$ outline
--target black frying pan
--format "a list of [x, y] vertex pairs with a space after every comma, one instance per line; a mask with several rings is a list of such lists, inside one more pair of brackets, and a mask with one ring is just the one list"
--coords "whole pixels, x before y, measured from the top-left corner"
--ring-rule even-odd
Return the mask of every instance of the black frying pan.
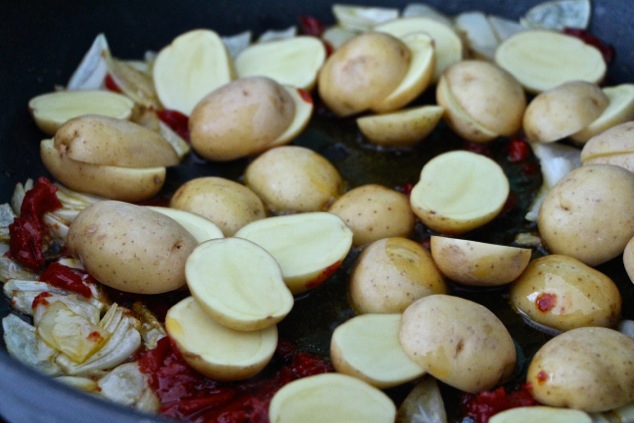
[[[106, 33], [113, 55], [122, 58], [140, 58], [146, 50], [157, 50], [168, 43], [177, 35], [189, 29], [200, 27], [212, 28], [222, 35], [229, 35], [249, 29], [258, 34], [267, 29], [281, 29], [297, 23], [298, 16], [312, 15], [326, 23], [332, 23], [331, 1], [262, 0], [155, 1], [145, 0], [43, 1], [39, 2], [11, 0], [3, 4], [0, 20], [0, 163], [0, 202], [8, 201], [16, 183], [47, 174], [39, 159], [38, 144], [43, 136], [33, 123], [27, 111], [28, 100], [34, 96], [52, 90], [56, 84], [64, 85], [95, 37], [100, 32]], [[158, 418], [141, 414], [79, 393], [39, 375], [9, 357], [2, 341], [0, 351], [0, 415], [10, 422], [46, 422], [83, 423], [117, 422], [126, 423], [163, 421]], [[608, 81], [630, 82], [634, 68], [634, 7], [626, 0], [594, 0], [591, 32], [615, 45], [617, 55], [609, 70]], [[469, 10], [478, 10], [515, 19], [541, 0], [428, 0], [429, 4], [448, 13]], [[236, 170], [189, 163], [172, 172], [173, 183], [202, 174], [232, 172]], [[307, 134], [297, 142], [319, 146], [339, 134], [321, 131]], [[403, 7], [408, 1], [370, 1], [348, 0], [342, 3]], [[8, 303], [0, 300], [0, 317], [9, 313]], [[631, 314], [631, 304], [626, 304], [623, 311]]]

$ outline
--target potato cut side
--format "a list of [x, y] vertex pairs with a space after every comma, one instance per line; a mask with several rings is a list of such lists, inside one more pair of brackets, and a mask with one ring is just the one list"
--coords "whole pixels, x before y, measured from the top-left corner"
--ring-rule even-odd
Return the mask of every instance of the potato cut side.
[[115, 200], [137, 202], [149, 199], [157, 194], [163, 186], [166, 175], [165, 167], [136, 168], [98, 165], [74, 161], [54, 148], [53, 140], [43, 140], [40, 145], [40, 155], [45, 166], [55, 179], [69, 188], [82, 193], [96, 195]]
[[408, 70], [398, 87], [384, 99], [373, 105], [371, 109], [376, 112], [383, 113], [397, 110], [409, 103], [421, 94], [429, 85], [433, 77], [435, 61], [435, 51], [433, 39], [425, 33], [421, 32], [404, 35], [402, 40], [412, 53]]
[[620, 166], [634, 172], [634, 122], [629, 121], [617, 125], [591, 138], [583, 147], [581, 151], [580, 158], [583, 165], [599, 164], [608, 164]]
[[310, 90], [314, 87], [318, 72], [326, 59], [326, 50], [323, 42], [316, 37], [308, 36], [298, 36], [278, 40], [253, 44], [241, 52], [235, 59], [235, 67], [238, 77], [261, 76], [266, 76], [275, 80], [282, 85], [289, 85], [306, 90]]
[[393, 423], [396, 416], [396, 408], [391, 399], [384, 393], [378, 389], [354, 377], [335, 373], [326, 373], [294, 380], [283, 387], [273, 396], [269, 409], [269, 418], [271, 422], [282, 423]]
[[530, 30], [517, 33], [500, 44], [495, 55], [495, 62], [514, 76], [529, 93], [539, 93], [553, 88], [566, 82], [577, 80], [598, 83], [603, 80], [606, 72], [606, 64], [599, 50], [575, 37], [558, 32], [543, 30]]
[[187, 297], [170, 308], [165, 319], [166, 329], [170, 337], [177, 345], [185, 361], [195, 369], [207, 377], [218, 380], [241, 380], [254, 376], [266, 366], [272, 357], [277, 345], [278, 333], [275, 325], [259, 331], [244, 332], [230, 329], [216, 322], [206, 314], [193, 297]]
[[509, 283], [519, 277], [529, 263], [531, 256], [531, 249], [492, 244], [439, 236], [431, 236], [431, 254], [440, 271], [451, 280], [468, 285], [479, 286], [495, 286]]
[[342, 263], [351, 248], [353, 236], [352, 232], [338, 216], [325, 212], [311, 212], [273, 217], [252, 222], [241, 228], [234, 236], [249, 240], [261, 246], [273, 256], [280, 265], [284, 279], [291, 292], [297, 294], [318, 286], [326, 280]]
[[338, 326], [333, 333], [330, 351], [331, 359], [335, 368], [338, 372], [359, 378], [381, 389], [388, 388], [411, 381], [424, 375], [424, 369], [410, 359], [401, 346], [399, 338], [399, 330], [401, 322], [401, 314], [363, 314], [355, 317]]
[[451, 64], [460, 61], [463, 56], [463, 45], [462, 41], [456, 32], [449, 26], [432, 18], [419, 16], [415, 17], [400, 18], [375, 26], [374, 30], [388, 33], [399, 38], [403, 38], [407, 34], [415, 32], [423, 32], [429, 34], [434, 41], [435, 51], [435, 58], [434, 73], [432, 79], [433, 82], [437, 82], [445, 68]]
[[150, 208], [163, 214], [173, 219], [185, 228], [188, 232], [192, 234], [199, 243], [212, 239], [223, 238], [224, 236], [220, 228], [210, 220], [197, 214], [183, 210], [167, 207], [150, 206]]
[[427, 137], [434, 129], [442, 117], [444, 110], [441, 106], [433, 105], [426, 105], [397, 111], [392, 113], [364, 116], [357, 119], [357, 123], [362, 133], [368, 140], [374, 144], [386, 147], [406, 147], [413, 146]]
[[484, 156], [466, 151], [453, 151], [436, 156], [423, 167], [420, 179], [411, 192], [410, 201], [414, 213], [430, 228], [440, 233], [457, 234], [470, 231], [493, 220], [503, 208], [509, 193], [509, 181], [500, 166], [492, 160]]
[[197, 246], [188, 258], [185, 268], [186, 279], [191, 292], [205, 312], [219, 323], [232, 329], [245, 331], [260, 330], [278, 323], [290, 312], [294, 300], [290, 291], [285, 285], [279, 265], [273, 257], [263, 248], [248, 240], [237, 238], [212, 239]]
[[289, 94], [292, 99], [295, 106], [293, 118], [286, 130], [273, 141], [269, 144], [269, 148], [276, 146], [288, 144], [300, 134], [307, 126], [313, 113], [314, 105], [311, 95], [307, 91], [286, 85], [284, 88]]
[[177, 110], [189, 116], [195, 105], [205, 96], [217, 88], [231, 81], [234, 77], [233, 64], [228, 52], [218, 34], [213, 31], [200, 29], [187, 32], [175, 38], [172, 43], [161, 50], [156, 58], [153, 68], [153, 79], [158, 97], [165, 108]]
[[616, 86], [603, 88], [603, 92], [607, 96], [609, 103], [607, 107], [599, 117], [582, 130], [572, 135], [571, 138], [575, 141], [585, 143], [594, 136], [622, 123], [634, 120], [634, 84], [621, 84]]
[[87, 114], [97, 114], [119, 119], [129, 119], [134, 108], [134, 102], [129, 98], [120, 94], [103, 90], [68, 90], [66, 91], [58, 91], [37, 96], [29, 100], [29, 109], [38, 127], [48, 135], [54, 135], [58, 128], [70, 119]]
[[489, 419], [489, 423], [530, 423], [534, 422], [563, 423], [591, 423], [592, 419], [588, 414], [582, 411], [568, 408], [560, 408], [545, 406], [528, 406], [509, 409], [496, 414]]

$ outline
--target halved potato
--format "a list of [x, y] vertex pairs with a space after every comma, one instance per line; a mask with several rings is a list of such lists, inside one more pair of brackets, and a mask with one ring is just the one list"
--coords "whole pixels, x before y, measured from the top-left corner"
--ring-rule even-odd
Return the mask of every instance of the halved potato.
[[432, 78], [432, 82], [437, 82], [445, 68], [451, 64], [461, 60], [463, 56], [463, 42], [453, 28], [435, 19], [428, 17], [418, 16], [416, 17], [405, 17], [392, 20], [374, 27], [374, 31], [384, 32], [400, 38], [407, 34], [415, 32], [423, 32], [429, 34], [432, 38], [434, 42], [435, 58], [434, 72]]
[[279, 216], [258, 220], [246, 225], [236, 232], [235, 237], [247, 239], [259, 245], [269, 252], [277, 261], [281, 268], [284, 280], [292, 293], [297, 294], [318, 286], [331, 276], [342, 263], [349, 251], [352, 244], [353, 233], [338, 216], [325, 212], [313, 212]]
[[580, 80], [595, 83], [602, 81], [606, 72], [606, 64], [599, 50], [595, 47], [585, 43], [578, 38], [555, 31], [543, 30], [530, 30], [520, 32], [510, 37], [500, 44], [496, 51], [495, 62], [514, 76], [529, 93], [539, 93], [553, 88], [569, 81]]
[[580, 131], [570, 136], [574, 141], [584, 143], [593, 137], [613, 127], [626, 122], [634, 120], [634, 84], [622, 84], [615, 86], [602, 88], [609, 101], [607, 108], [603, 111], [601, 115], [586, 127]]
[[119, 119], [129, 119], [134, 108], [134, 102], [129, 98], [123, 95], [109, 91], [101, 90], [67, 90], [51, 92], [34, 97], [29, 102], [29, 109], [38, 127], [48, 135], [53, 136], [59, 127], [67, 121], [80, 115], [91, 114], [103, 115]]
[[493, 160], [481, 155], [467, 151], [458, 150], [438, 155], [427, 163], [422, 170], [420, 180], [414, 187], [410, 196], [410, 203], [415, 214], [430, 228], [440, 233], [453, 234], [468, 232], [493, 220], [503, 208], [509, 193], [509, 182], [501, 167]]
[[461, 239], [437, 236], [432, 236], [430, 244], [432, 257], [442, 273], [453, 281], [472, 286], [495, 286], [509, 283], [519, 277], [529, 263], [532, 253], [531, 249], [492, 244]]
[[210, 92], [234, 79], [233, 64], [228, 52], [218, 34], [213, 31], [204, 29], [197, 29], [182, 34], [175, 38], [172, 43], [160, 50], [153, 66], [153, 79], [158, 97], [165, 108], [176, 110], [189, 116], [197, 103]]
[[269, 418], [271, 422], [282, 423], [320, 423], [324, 422], [333, 423], [393, 423], [396, 416], [396, 409], [394, 404], [388, 396], [380, 390], [356, 378], [347, 375], [335, 373], [325, 373], [298, 379], [287, 384], [274, 394], [269, 409]]
[[56, 180], [74, 190], [88, 194], [96, 195], [111, 199], [132, 202], [137, 202], [149, 199], [156, 195], [163, 186], [166, 175], [166, 167], [136, 168], [98, 165], [74, 161], [54, 147], [53, 140], [48, 139], [41, 142], [40, 147], [40, 155], [45, 166]]
[[357, 118], [357, 123], [362, 133], [368, 140], [374, 144], [386, 147], [409, 147], [414, 145], [421, 141], [431, 133], [442, 117], [444, 111], [443, 107], [435, 105], [427, 105], [425, 106], [415, 107], [385, 114], [369, 115]]
[[300, 36], [252, 44], [241, 52], [235, 59], [235, 67], [238, 77], [265, 76], [273, 79], [283, 85], [288, 85], [310, 91], [315, 85], [318, 72], [326, 58], [326, 50], [323, 42], [318, 37]]
[[503, 411], [494, 415], [489, 419], [489, 423], [520, 423], [537, 422], [539, 421], [553, 423], [592, 423], [592, 418], [586, 413], [579, 410], [567, 408], [561, 408], [546, 406], [522, 406]]
[[219, 323], [232, 329], [246, 331], [259, 330], [272, 326], [284, 318], [291, 310], [294, 300], [290, 291], [284, 283], [281, 270], [277, 262], [266, 250], [252, 242], [241, 238], [224, 238], [210, 240], [198, 245], [186, 260], [185, 272], [188, 286], [193, 296], [205, 312]]
[[240, 380], [250, 378], [262, 370], [269, 363], [277, 345], [278, 336], [277, 327], [273, 325], [263, 330], [247, 332], [230, 329], [218, 323], [206, 314], [193, 297], [187, 297], [169, 309], [165, 318], [166, 331], [178, 347], [184, 360], [195, 369], [207, 377], [217, 380]]
[[615, 126], [591, 138], [583, 147], [581, 151], [581, 160], [584, 165], [597, 164], [610, 164], [619, 166], [634, 172], [634, 122], [630, 121]]
[[223, 238], [224, 236], [219, 227], [217, 226], [210, 220], [197, 214], [186, 211], [168, 207], [151, 206], [150, 208], [163, 214], [175, 220], [191, 233], [194, 237], [200, 243], [210, 239]]
[[290, 95], [293, 100], [295, 107], [295, 113], [291, 122], [283, 133], [279, 135], [276, 139], [272, 141], [269, 147], [273, 147], [288, 144], [303, 131], [308, 124], [314, 109], [314, 105], [311, 94], [306, 91], [298, 88], [286, 85], [284, 87]]
[[401, 322], [401, 314], [363, 314], [346, 321], [337, 327], [333, 333], [331, 341], [330, 354], [333, 365], [338, 372], [359, 378], [381, 389], [393, 387], [416, 379], [424, 375], [424, 369], [410, 359], [401, 346], [399, 339], [399, 330]]

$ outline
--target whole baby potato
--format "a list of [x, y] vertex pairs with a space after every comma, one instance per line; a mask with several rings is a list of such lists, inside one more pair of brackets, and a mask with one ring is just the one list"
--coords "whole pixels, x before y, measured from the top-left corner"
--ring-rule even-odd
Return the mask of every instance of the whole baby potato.
[[191, 179], [179, 187], [170, 200], [170, 207], [195, 213], [209, 219], [219, 227], [225, 236], [233, 236], [238, 229], [253, 221], [266, 217], [266, 210], [263, 202], [253, 191], [244, 185], [234, 181], [220, 177], [214, 177], [210, 176]]
[[201, 100], [192, 111], [189, 121], [190, 135], [193, 149], [205, 159], [219, 161], [227, 161], [255, 154], [265, 150], [273, 142], [290, 126], [295, 115], [295, 104], [293, 98], [282, 85], [267, 77], [248, 77], [233, 81], [213, 91]]
[[634, 235], [634, 174], [621, 167], [604, 164], [582, 166], [564, 176], [548, 193], [538, 213], [538, 227], [543, 244], [550, 253], [571, 256], [591, 266], [598, 265], [618, 256], [623, 252], [626, 245]]
[[444, 278], [433, 261], [430, 253], [420, 244], [408, 239], [399, 237], [390, 237], [373, 242], [367, 246], [357, 260], [350, 279], [349, 295], [353, 308], [359, 313], [401, 313], [412, 303], [418, 299], [431, 294], [443, 294], [447, 292], [447, 287]]
[[244, 177], [245, 184], [263, 200], [267, 208], [275, 213], [292, 212], [324, 211], [340, 195], [343, 185], [343, 181], [338, 171], [326, 158], [307, 148], [298, 146], [280, 146], [267, 151], [256, 158], [246, 169]]
[[318, 81], [318, 88], [320, 96], [329, 109], [339, 116], [349, 116], [371, 108], [383, 100], [396, 89], [407, 73], [411, 58], [411, 52], [405, 43], [397, 38], [386, 33], [369, 31], [356, 36], [339, 47], [326, 61], [319, 74]]
[[175, 290], [185, 285], [185, 261], [199, 242], [182, 226], [172, 219], [152, 209], [127, 203], [109, 200], [95, 203], [79, 213], [71, 225], [68, 235], [67, 244], [70, 253], [81, 260], [89, 274], [105, 285], [126, 292], [141, 294], [158, 294]]
[[411, 359], [420, 365], [431, 375], [457, 389], [472, 393], [476, 393], [493, 388], [510, 377], [514, 369], [516, 361], [516, 351], [513, 339], [504, 325], [495, 314], [485, 307], [475, 302], [458, 297], [442, 294], [425, 296], [412, 304], [403, 313], [399, 337], [402, 346]]
[[409, 204], [409, 199], [402, 193], [379, 184], [367, 184], [355, 188], [345, 193], [340, 197], [329, 207], [328, 211], [340, 217], [353, 232], [353, 245], [360, 246], [387, 237], [407, 237], [413, 232], [416, 220]]
[[601, 133], [594, 136], [583, 146], [580, 159], [584, 165], [589, 164], [610, 164], [620, 166], [634, 173], [634, 121], [629, 121], [610, 128]]
[[590, 412], [598, 412], [611, 410], [629, 403], [634, 400], [634, 339], [613, 329], [597, 327], [585, 327], [571, 330], [554, 337], [541, 347], [534, 356], [528, 368], [527, 381], [532, 388], [532, 395], [542, 404], [559, 407], [567, 407]]
[[510, 293], [511, 305], [538, 324], [563, 331], [585, 326], [614, 327], [620, 319], [622, 300], [618, 287], [608, 276], [574, 258], [556, 254], [551, 254], [532, 261], [511, 287]]

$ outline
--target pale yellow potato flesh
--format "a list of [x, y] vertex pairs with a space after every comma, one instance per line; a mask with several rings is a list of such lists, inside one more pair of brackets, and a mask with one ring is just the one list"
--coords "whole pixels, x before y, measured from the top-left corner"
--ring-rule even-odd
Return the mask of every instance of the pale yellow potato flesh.
[[562, 423], [592, 423], [592, 418], [586, 413], [582, 411], [568, 408], [560, 408], [545, 406], [523, 406], [505, 410], [494, 415], [489, 419], [489, 423], [531, 423], [535, 422]]
[[631, 282], [634, 283], [634, 241], [630, 240], [627, 244], [623, 254], [623, 260], [624, 266], [629, 277]]
[[176, 110], [189, 116], [197, 103], [205, 96], [214, 90], [234, 79], [233, 63], [219, 35], [215, 31], [204, 29], [196, 29], [182, 34], [175, 38], [172, 43], [160, 50], [153, 66], [153, 79], [157, 94], [162, 104], [165, 108]]
[[291, 292], [285, 285], [279, 265], [266, 250], [252, 242], [241, 238], [223, 238], [210, 240], [198, 245], [188, 257], [185, 267], [187, 283], [192, 295], [207, 314], [219, 323], [232, 329], [243, 331], [260, 330], [274, 325], [283, 319], [290, 311], [294, 302]]
[[313, 113], [314, 108], [314, 104], [310, 93], [304, 90], [286, 85], [284, 87], [289, 94], [294, 103], [294, 115], [292, 120], [284, 132], [279, 135], [268, 147], [271, 148], [276, 146], [288, 144], [296, 138], [307, 126]]
[[609, 101], [608, 106], [601, 115], [586, 127], [575, 134], [571, 135], [571, 139], [580, 143], [585, 143], [593, 137], [613, 127], [626, 122], [634, 120], [634, 84], [627, 83], [602, 89]]
[[315, 85], [318, 72], [326, 58], [326, 50], [323, 42], [316, 37], [298, 35], [294, 37], [266, 42], [260, 42], [251, 45], [238, 54], [235, 60], [236, 73], [239, 78], [253, 76], [268, 76], [283, 85], [288, 85], [310, 91]]
[[43, 163], [56, 180], [73, 190], [88, 194], [96, 195], [115, 200], [138, 202], [152, 198], [159, 192], [165, 182], [166, 172], [165, 167], [139, 168], [134, 168], [114, 166], [105, 166], [79, 162], [73, 160], [56, 150], [52, 140], [43, 140], [40, 145], [40, 152]]
[[338, 372], [359, 378], [380, 389], [390, 388], [416, 379], [424, 375], [425, 371], [408, 357], [400, 344], [399, 337], [399, 330], [401, 322], [401, 314], [377, 314], [359, 315], [348, 320], [337, 327], [333, 333], [331, 340], [330, 355], [333, 365]]
[[333, 214], [325, 212], [309, 212], [296, 214], [272, 217], [255, 221], [243, 227], [235, 233], [235, 237], [247, 239], [259, 245], [269, 252], [280, 265], [285, 283], [294, 294], [301, 293], [321, 285], [342, 264], [352, 245], [353, 233], [339, 217]]
[[377, 114], [369, 115], [357, 118], [357, 123], [362, 133], [371, 143], [385, 147], [410, 147], [418, 143], [423, 140], [434, 130], [441, 119], [444, 111], [443, 107], [435, 105], [425, 105], [427, 106], [414, 107], [384, 114]]
[[187, 297], [171, 307], [168, 311], [165, 320], [166, 331], [178, 347], [184, 360], [197, 371], [210, 378], [223, 381], [242, 380], [255, 376], [268, 364], [274, 353], [277, 345], [278, 336], [277, 327], [274, 325], [259, 331], [239, 331], [228, 328], [218, 323], [206, 314], [193, 297]]
[[48, 135], [53, 136], [59, 127], [70, 119], [87, 114], [97, 114], [119, 119], [130, 119], [135, 103], [129, 98], [120, 94], [103, 90], [65, 90], [39, 95], [31, 99], [28, 106], [37, 126]]
[[390, 398], [380, 390], [356, 378], [342, 374], [334, 373], [326, 373], [305, 377], [288, 383], [275, 393], [271, 401], [269, 409], [269, 418], [271, 422], [283, 423], [393, 423], [396, 416], [396, 407]]
[[530, 261], [532, 250], [528, 248], [521, 248], [439, 236], [432, 236], [430, 242], [432, 257], [442, 273], [451, 280], [467, 285], [478, 286], [495, 286], [507, 284], [515, 280], [524, 270]]
[[584, 165], [597, 164], [610, 164], [622, 167], [634, 173], [634, 122], [628, 121], [612, 127], [596, 135], [586, 142], [583, 146], [580, 157], [581, 161]]
[[199, 243], [210, 239], [223, 238], [224, 236], [220, 228], [210, 220], [194, 213], [169, 207], [149, 206], [153, 210], [159, 212], [173, 219], [190, 232]]
[[606, 72], [606, 65], [602, 55], [598, 49], [585, 43], [578, 38], [554, 31], [544, 30], [530, 30], [520, 32], [508, 38], [499, 45], [495, 54], [495, 62], [514, 76], [522, 85], [527, 92], [536, 94], [553, 88], [569, 81], [580, 80], [595, 83], [602, 82]]
[[503, 208], [509, 193], [509, 181], [499, 165], [487, 157], [466, 151], [452, 151], [437, 156], [425, 164], [422, 170], [420, 180], [413, 188], [410, 197], [412, 209], [425, 225], [439, 233], [458, 234], [470, 231], [493, 220]]

